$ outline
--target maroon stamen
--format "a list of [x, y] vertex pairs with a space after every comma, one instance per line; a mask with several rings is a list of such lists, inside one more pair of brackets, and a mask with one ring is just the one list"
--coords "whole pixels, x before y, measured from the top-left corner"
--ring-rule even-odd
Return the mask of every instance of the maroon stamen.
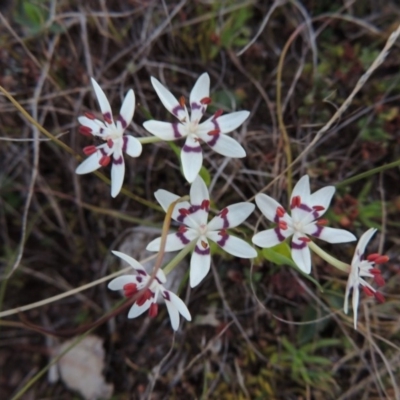
[[177, 211], [181, 214], [181, 215], [186, 216], [190, 215], [190, 211], [188, 209], [182, 208]]
[[314, 210], [318, 212], [321, 211], [325, 210], [325, 207], [318, 205], [316, 205], [312, 207]]
[[187, 227], [186, 227], [183, 225], [181, 225], [178, 229], [178, 230], [180, 233], [184, 233], [188, 230]]
[[153, 296], [153, 294], [150, 289], [147, 289], [143, 295], [136, 301], [138, 302], [136, 302], [138, 306], [141, 306], [148, 300]]
[[78, 132], [83, 135], [86, 136], [92, 136], [92, 129], [86, 126], [81, 126], [78, 128]]
[[383, 277], [379, 274], [375, 274], [377, 275], [374, 275], [374, 280], [379, 287], [380, 285], [380, 287], [385, 285], [385, 281]]
[[107, 142], [108, 147], [111, 148], [112, 148], [114, 143], [112, 139], [108, 139]]
[[210, 136], [215, 136], [220, 134], [220, 130], [219, 129], [215, 129], [210, 131], [206, 134]]
[[299, 196], [294, 196], [291, 202], [291, 209], [293, 209], [300, 206], [301, 202], [301, 197]]
[[185, 100], [184, 96], [181, 96], [179, 99], [179, 103], [181, 107], [184, 107], [185, 105]]
[[123, 287], [124, 296], [128, 298], [133, 296], [137, 291], [137, 285], [134, 283], [127, 283], [129, 284], [125, 284]]
[[99, 164], [102, 166], [106, 166], [110, 163], [111, 159], [109, 156], [104, 156], [100, 159]]
[[212, 101], [213, 100], [209, 97], [204, 97], [204, 98], [200, 100], [200, 103], [204, 105], [209, 105]]
[[288, 228], [287, 222], [283, 221], [279, 221], [278, 225], [281, 230], [287, 230]]
[[223, 114], [223, 110], [221, 109], [220, 109], [216, 111], [213, 116], [213, 119], [215, 119], [222, 115]]
[[310, 241], [312, 240], [307, 237], [299, 237], [299, 240], [305, 243], [312, 242]]
[[380, 303], [384, 303], [385, 301], [385, 300], [384, 296], [380, 293], [379, 292], [375, 292], [374, 295], [376, 300]]
[[320, 226], [324, 226], [328, 224], [329, 221], [325, 219], [318, 219], [320, 220], [316, 221], [316, 225]]
[[156, 317], [158, 313], [158, 305], [157, 303], [153, 303], [150, 305], [149, 312], [149, 316], [152, 318]]
[[363, 290], [366, 295], [371, 297], [374, 296], [374, 291], [369, 288], [370, 287], [364, 286], [362, 288]]
[[94, 154], [97, 150], [97, 148], [96, 147], [92, 145], [93, 146], [87, 146], [83, 148], [83, 151], [85, 155], [89, 155]]
[[86, 112], [85, 111], [84, 116], [91, 120], [94, 120], [96, 118], [94, 114], [90, 112]]
[[225, 218], [227, 215], [229, 211], [227, 208], [225, 208], [221, 210], [219, 214], [219, 215], [221, 218]]
[[208, 210], [210, 203], [210, 201], [208, 200], [203, 200], [200, 207], [203, 210]]
[[207, 242], [203, 241], [200, 242], [202, 247], [205, 249], [207, 249], [208, 245]]
[[286, 211], [285, 210], [283, 207], [277, 207], [276, 212], [277, 216], [280, 218], [282, 218], [284, 215]]

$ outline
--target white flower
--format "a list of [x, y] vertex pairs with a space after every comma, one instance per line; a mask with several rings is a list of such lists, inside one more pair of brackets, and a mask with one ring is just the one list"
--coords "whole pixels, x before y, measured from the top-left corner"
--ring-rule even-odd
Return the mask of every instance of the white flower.
[[[173, 210], [172, 219], [182, 224], [176, 233], [168, 234], [166, 243], [165, 251], [176, 251], [195, 243], [194, 250], [191, 257], [190, 268], [190, 284], [193, 288], [202, 281], [209, 271], [211, 261], [210, 248], [208, 240], [212, 240], [227, 252], [235, 256], [243, 258], [253, 258], [257, 256], [255, 249], [246, 242], [227, 233], [227, 229], [236, 227], [244, 221], [254, 210], [254, 204], [244, 202], [231, 205], [220, 211], [211, 221], [207, 223], [210, 203], [208, 190], [203, 180], [198, 176], [192, 184], [190, 191], [190, 203], [186, 201], [178, 203]], [[175, 201], [180, 197], [164, 190], [159, 190], [154, 194], [157, 200], [166, 212], [171, 203]], [[146, 248], [150, 251], [159, 251], [161, 238], [156, 238]]]
[[143, 125], [150, 133], [164, 140], [170, 141], [186, 137], [185, 144], [182, 149], [181, 156], [182, 166], [184, 175], [188, 182], [193, 182], [201, 169], [203, 158], [200, 140], [206, 142], [214, 151], [227, 157], [236, 158], [241, 158], [246, 156], [245, 150], [237, 141], [224, 134], [235, 130], [246, 120], [250, 113], [246, 111], [240, 111], [221, 116], [221, 111], [216, 112], [212, 117], [201, 123], [199, 123], [211, 101], [210, 94], [210, 79], [208, 73], [203, 73], [196, 82], [190, 94], [189, 104], [191, 111], [190, 116], [183, 97], [178, 101], [169, 90], [164, 87], [158, 80], [152, 77], [151, 82], [161, 101], [168, 111], [178, 118], [179, 122], [173, 123], [152, 120], [146, 121]]
[[103, 166], [105, 166], [112, 162], [111, 175], [111, 193], [112, 197], [116, 197], [121, 190], [124, 178], [125, 170], [125, 165], [123, 155], [123, 151], [132, 157], [138, 157], [142, 151], [142, 144], [133, 136], [124, 134], [125, 129], [130, 125], [133, 117], [135, 106], [135, 96], [132, 89], [129, 90], [124, 99], [118, 118], [114, 121], [110, 105], [104, 93], [95, 80], [91, 78], [92, 84], [96, 94], [103, 117], [104, 121], [97, 120], [93, 114], [88, 113], [78, 118], [80, 125], [79, 132], [85, 135], [91, 135], [99, 137], [107, 142], [98, 146], [89, 146], [84, 148], [84, 153], [90, 156], [80, 164], [76, 170], [76, 174], [84, 174], [92, 172]]
[[291, 213], [291, 217], [280, 204], [272, 198], [264, 194], [258, 194], [255, 199], [258, 206], [264, 215], [271, 221], [277, 224], [275, 228], [259, 232], [252, 239], [253, 243], [263, 248], [273, 247], [292, 235], [291, 252], [293, 260], [301, 270], [308, 274], [311, 272], [311, 256], [309, 248], [307, 244], [311, 240], [308, 235], [313, 236], [331, 243], [342, 243], [356, 240], [355, 236], [346, 230], [331, 228], [324, 226], [327, 222], [326, 220], [318, 220], [325, 212], [329, 205], [336, 188], [332, 186], [324, 187], [311, 195], [308, 175], [304, 175], [298, 182], [293, 190], [290, 203]]
[[376, 229], [371, 228], [362, 235], [358, 243], [351, 263], [349, 276], [346, 287], [344, 307], [344, 312], [348, 314], [348, 297], [349, 299], [351, 289], [353, 290], [352, 295], [352, 302], [354, 318], [354, 329], [357, 329], [357, 321], [359, 298], [359, 286], [361, 286], [364, 292], [369, 296], [374, 296], [380, 302], [384, 302], [385, 300], [382, 294], [378, 292], [368, 283], [362, 278], [365, 277], [373, 278], [378, 286], [383, 286], [385, 283], [380, 270], [374, 266], [387, 262], [390, 259], [386, 256], [374, 253], [369, 255], [365, 260], [364, 256], [365, 248], [372, 237], [375, 233]]
[[[143, 313], [148, 310], [151, 317], [155, 317], [158, 312], [157, 298], [160, 293], [163, 298], [167, 307], [173, 329], [177, 330], [179, 326], [179, 313], [187, 320], [191, 322], [191, 315], [184, 302], [176, 295], [173, 292], [166, 290], [162, 284], [166, 282], [166, 277], [163, 271], [159, 269], [153, 281], [144, 293], [134, 304], [130, 309], [128, 314], [128, 318], [134, 318], [139, 316]], [[136, 272], [136, 275], [126, 275], [117, 277], [108, 283], [108, 288], [112, 290], [118, 291], [122, 290], [127, 298], [131, 297], [146, 286], [151, 278], [142, 265], [131, 257], [123, 253], [117, 251], [113, 251], [114, 254], [122, 259], [132, 266]]]

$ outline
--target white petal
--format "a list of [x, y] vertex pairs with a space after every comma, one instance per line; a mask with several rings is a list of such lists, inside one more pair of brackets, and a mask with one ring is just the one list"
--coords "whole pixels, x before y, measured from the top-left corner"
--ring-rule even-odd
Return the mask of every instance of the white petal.
[[78, 174], [84, 174], [92, 172], [100, 168], [100, 164], [99, 162], [102, 157], [101, 151], [97, 151], [97, 152], [91, 155], [87, 158], [77, 167], [75, 172]]
[[129, 156], [134, 157], [138, 157], [142, 152], [142, 145], [137, 138], [134, 137], [130, 135], [124, 135], [123, 138], [123, 151], [127, 153]]
[[190, 321], [191, 317], [189, 312], [184, 302], [177, 296], [173, 293], [169, 291], [164, 291], [163, 295], [171, 321], [171, 325], [174, 330], [177, 330], [179, 326], [179, 313], [183, 315], [186, 319]]
[[208, 227], [210, 231], [237, 227], [239, 225], [248, 218], [250, 214], [254, 211], [255, 205], [251, 203], [243, 202], [231, 205], [225, 208], [209, 222]]
[[207, 187], [204, 181], [200, 176], [196, 176], [196, 177], [191, 186], [190, 191], [190, 203], [193, 205], [201, 205], [205, 199], [206, 200], [209, 201], [209, 192]]
[[190, 265], [190, 285], [192, 288], [198, 285], [205, 277], [209, 271], [211, 262], [210, 248], [207, 242], [207, 247], [205, 250], [202, 246], [200, 240], [199, 240], [192, 254]]
[[106, 127], [104, 123], [103, 122], [96, 119], [95, 120], [87, 118], [86, 116], [82, 116], [78, 117], [78, 122], [82, 125], [87, 127], [91, 129], [93, 135], [101, 135], [100, 130], [102, 127], [103, 131]]
[[[107, 98], [103, 91], [96, 81], [92, 77], [91, 80], [101, 111], [104, 117], [107, 118], [111, 119], [112, 122], [114, 120], [113, 119], [111, 107]], [[106, 122], [107, 125], [111, 125], [109, 124]]]
[[124, 253], [117, 251], [112, 251], [112, 253], [126, 262], [133, 268], [137, 271], [141, 271], [141, 275], [148, 275], [145, 269], [144, 268], [138, 261]]
[[[158, 202], [164, 210], [166, 213], [171, 203], [179, 199], [180, 197], [170, 192], [163, 189], [158, 189], [154, 194]], [[183, 222], [178, 220], [181, 214], [179, 213], [179, 209], [189, 209], [190, 207], [190, 203], [186, 201], [182, 201], [182, 202], [177, 203], [173, 210], [172, 217], [175, 221], [181, 222]]]
[[352, 262], [352, 267], [356, 262], [360, 261], [361, 257], [365, 252], [365, 249], [367, 245], [371, 239], [374, 234], [376, 233], [377, 229], [373, 228], [371, 228], [365, 232], [360, 238], [356, 247]]
[[[285, 209], [278, 202], [269, 196], [262, 193], [255, 195], [255, 201], [257, 205], [266, 218], [272, 222], [275, 222], [277, 208], [280, 208]], [[285, 210], [285, 213], [287, 216], [286, 212]]]
[[177, 139], [187, 135], [184, 125], [180, 123], [172, 123], [153, 120], [150, 120], [143, 123], [144, 128], [149, 132], [163, 140], [169, 141]]
[[292, 200], [295, 196], [299, 196], [301, 200], [301, 203], [310, 206], [310, 196], [311, 198], [310, 190], [309, 177], [308, 175], [304, 175], [297, 183], [294, 188], [291, 197], [291, 202], [293, 201]]
[[202, 139], [216, 152], [224, 156], [232, 158], [242, 158], [246, 156], [246, 153], [243, 147], [234, 139], [228, 136], [223, 134], [219, 134], [212, 137], [208, 136], [202, 135]]
[[352, 301], [353, 311], [354, 327], [355, 331], [357, 328], [358, 311], [359, 299], [359, 288], [358, 286], [354, 286], [353, 288]]
[[180, 105], [178, 101], [169, 90], [164, 87], [155, 77], [151, 77], [151, 82], [154, 88], [162, 103], [167, 110], [180, 119], [184, 118], [186, 116], [186, 112], [184, 108]]
[[208, 74], [209, 73], [203, 73], [197, 80], [190, 94], [190, 103], [196, 102], [198, 103], [204, 98], [206, 98], [210, 96], [210, 78]]
[[[262, 248], [269, 248], [283, 242], [289, 235], [287, 236], [280, 235], [279, 233], [286, 232], [281, 230], [277, 231], [276, 229], [270, 229], [262, 231], [261, 231], [257, 233], [257, 234], [253, 236], [252, 241], [253, 243]], [[292, 231], [289, 232], [292, 233]]]
[[122, 152], [116, 150], [113, 155], [112, 161], [111, 176], [111, 195], [114, 199], [118, 195], [122, 187], [124, 179], [125, 169], [125, 164]]
[[[188, 228], [186, 232], [182, 233], [180, 232], [168, 234], [166, 240], [165, 251], [167, 252], [180, 250], [187, 246], [190, 242], [198, 238], [198, 233], [192, 229]], [[146, 250], [151, 251], [160, 251], [161, 237], [153, 240], [147, 245]]]
[[242, 258], [255, 258], [257, 255], [257, 251], [249, 244], [245, 241], [237, 237], [226, 234], [220, 234], [220, 232], [213, 231], [208, 233], [207, 237], [215, 242], [223, 249], [230, 254]]
[[303, 242], [298, 240], [299, 235], [295, 233], [293, 239], [291, 246], [291, 253], [293, 260], [296, 264], [300, 270], [307, 274], [311, 273], [311, 256], [310, 251], [307, 244]]
[[201, 100], [210, 96], [210, 78], [207, 73], [203, 73], [198, 79], [195, 84], [190, 94], [190, 100], [189, 98], [191, 109], [191, 121], [199, 121], [202, 117], [206, 111], [207, 105], [201, 103]]
[[320, 217], [325, 213], [329, 206], [331, 202], [333, 196], [336, 190], [334, 186], [328, 186], [323, 188], [322, 188], [317, 191], [310, 196], [310, 206], [312, 207], [317, 206], [321, 206], [325, 209], [321, 211], [318, 211], [318, 217]]
[[356, 237], [350, 232], [346, 230], [327, 227], [322, 227], [314, 226], [318, 229], [312, 233], [305, 229], [305, 233], [312, 235], [316, 237], [329, 243], [345, 243], [355, 241]]
[[124, 275], [116, 278], [109, 282], [107, 287], [111, 290], [122, 290], [125, 285], [131, 283], [136, 283], [136, 281], [134, 275]]
[[227, 133], [231, 132], [237, 128], [247, 119], [250, 114], [250, 111], [239, 111], [220, 116], [215, 119], [217, 125], [215, 129], [219, 129], [221, 133]]
[[185, 144], [182, 149], [181, 154], [181, 159], [183, 172], [186, 179], [189, 183], [193, 182], [200, 171], [203, 161], [203, 157], [201, 147], [199, 143], [194, 140], [191, 136], [188, 136]]
[[121, 124], [123, 129], [127, 129], [125, 128], [131, 123], [135, 109], [135, 97], [134, 93], [132, 89], [130, 89], [126, 95], [120, 110], [120, 115], [119, 120]]
[[128, 316], [129, 319], [135, 318], [139, 316], [149, 309], [150, 306], [152, 302], [152, 299], [148, 299], [145, 303], [140, 306], [137, 305], [137, 303], [134, 304], [129, 311]]

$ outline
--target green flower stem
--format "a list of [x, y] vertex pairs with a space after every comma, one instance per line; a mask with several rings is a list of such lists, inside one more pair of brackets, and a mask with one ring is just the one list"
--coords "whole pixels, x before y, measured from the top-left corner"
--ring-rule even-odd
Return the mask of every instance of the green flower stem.
[[162, 141], [163, 140], [155, 136], [151, 136], [153, 137], [136, 137], [136, 138], [141, 144], [145, 144], [154, 143]]
[[163, 269], [163, 271], [166, 275], [172, 271], [183, 259], [184, 257], [194, 249], [196, 242], [196, 240], [194, 240], [178, 253]]
[[393, 168], [397, 166], [400, 166], [400, 160], [398, 160], [393, 162], [370, 170], [352, 177], [336, 184], [335, 187], [345, 186], [356, 181], [389, 169]]
[[332, 256], [327, 253], [312, 241], [311, 240], [308, 244], [309, 248], [317, 254], [323, 259], [333, 266], [344, 272], [349, 273], [350, 267], [349, 265], [338, 260]]

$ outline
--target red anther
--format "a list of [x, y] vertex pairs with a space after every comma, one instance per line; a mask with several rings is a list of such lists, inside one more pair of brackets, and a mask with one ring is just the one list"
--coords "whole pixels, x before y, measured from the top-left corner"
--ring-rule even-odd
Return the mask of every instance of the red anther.
[[376, 291], [374, 294], [375, 298], [379, 303], [383, 303], [385, 302], [385, 298], [384, 297], [381, 293]]
[[380, 275], [376, 274], [378, 275], [374, 275], [374, 280], [378, 286], [383, 286], [385, 285], [385, 281], [383, 277], [379, 274]]
[[111, 148], [112, 148], [114, 143], [112, 139], [108, 139], [107, 142], [108, 147]]
[[216, 130], [212, 130], [207, 133], [207, 135], [211, 136], [215, 136], [220, 134], [220, 130], [218, 129], [214, 129]]
[[310, 241], [312, 240], [307, 237], [299, 237], [299, 240], [305, 243], [312, 242]]
[[185, 105], [185, 100], [184, 96], [181, 96], [179, 99], [179, 103], [181, 107], [184, 107]]
[[367, 271], [374, 275], [380, 275], [381, 273], [381, 271], [379, 269], [375, 268], [371, 268]]
[[86, 117], [91, 120], [92, 120], [96, 119], [95, 115], [93, 113], [89, 112], [85, 112], [84, 115]]
[[375, 264], [383, 264], [389, 261], [389, 257], [385, 255], [382, 255], [380, 256], [374, 260]]
[[362, 288], [363, 290], [366, 295], [371, 297], [374, 296], [374, 291], [369, 288], [370, 287], [364, 286]]
[[223, 110], [221, 109], [220, 109], [216, 111], [213, 116], [213, 119], [215, 119], [222, 115], [223, 114]]
[[102, 166], [106, 166], [110, 163], [111, 159], [109, 156], [104, 156], [100, 159], [99, 164]]
[[283, 221], [279, 221], [278, 225], [281, 230], [287, 230], [288, 228], [287, 222]]
[[225, 208], [221, 210], [219, 214], [219, 215], [221, 218], [225, 218], [227, 215], [229, 211], [227, 208]]
[[204, 98], [200, 100], [200, 103], [205, 105], [209, 105], [212, 101], [213, 100], [209, 97], [204, 97]]
[[181, 215], [186, 216], [190, 215], [190, 211], [188, 209], [182, 208], [177, 211], [181, 214]]
[[137, 291], [137, 285], [134, 283], [128, 283], [123, 286], [123, 288], [124, 296], [128, 298], [133, 296]]
[[320, 220], [316, 221], [316, 225], [323, 226], [327, 225], [329, 221], [325, 219], [318, 219]]
[[81, 126], [78, 128], [78, 132], [83, 135], [86, 136], [92, 136], [92, 129], [86, 126]]
[[105, 122], [109, 124], [112, 124], [112, 119], [110, 115], [106, 114], [104, 114], [103, 117]]
[[292, 199], [290, 208], [293, 209], [300, 206], [301, 202], [301, 197], [299, 196], [294, 196]]
[[285, 210], [283, 207], [277, 207], [276, 212], [277, 216], [280, 218], [282, 218], [284, 215], [286, 211]]
[[153, 296], [153, 291], [152, 293], [150, 289], [147, 289], [143, 295], [138, 299], [136, 303], [137, 303], [138, 306], [141, 306], [148, 300]]
[[375, 262], [376, 259], [381, 256], [379, 253], [373, 253], [369, 255], [368, 254], [367, 259], [368, 261]]
[[149, 316], [152, 318], [156, 317], [158, 313], [158, 305], [157, 303], [153, 303], [150, 305], [149, 312]]
[[181, 233], [185, 233], [187, 231], [187, 227], [186, 227], [183, 225], [181, 225], [178, 229], [179, 232]]
[[89, 155], [94, 154], [97, 150], [97, 148], [96, 147], [92, 145], [93, 146], [87, 146], [83, 148], [83, 151], [85, 155]]
[[321, 211], [325, 210], [325, 207], [318, 205], [316, 205], [312, 207], [314, 210], [318, 212]]
[[208, 245], [208, 243], [204, 241], [201, 241], [201, 246], [205, 249], [207, 249]]
[[209, 209], [210, 201], [208, 200], [203, 200], [200, 207], [203, 210], [207, 210]]
[[222, 236], [226, 236], [227, 235], [227, 231], [224, 229], [220, 229], [222, 230], [218, 231], [218, 235]]

